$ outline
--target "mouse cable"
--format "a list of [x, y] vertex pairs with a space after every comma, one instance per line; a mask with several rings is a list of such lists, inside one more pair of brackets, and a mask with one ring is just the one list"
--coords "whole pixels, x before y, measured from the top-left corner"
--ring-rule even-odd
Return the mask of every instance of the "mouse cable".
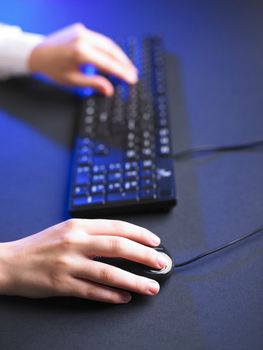
[[177, 268], [185, 266], [190, 264], [207, 256], [215, 253], [226, 248], [231, 246], [244, 240], [260, 232], [263, 232], [263, 226], [261, 226], [251, 232], [248, 233], [244, 235], [239, 238], [229, 242], [216, 248], [209, 250], [206, 251], [188, 260], [184, 261], [180, 263], [174, 264], [174, 268]]
[[173, 153], [171, 157], [177, 160], [179, 160], [192, 157], [199, 154], [201, 155], [207, 153], [207, 154], [212, 153], [234, 152], [237, 151], [252, 150], [263, 146], [263, 140], [257, 140], [259, 141], [255, 141], [241, 144], [235, 144], [222, 146], [210, 145], [202, 145], [191, 148]]
[[[174, 159], [179, 160], [195, 156], [195, 155], [207, 153], [216, 153], [231, 152], [247, 150], [252, 150], [259, 147], [263, 147], [263, 140], [257, 140], [259, 141], [248, 142], [250, 143], [236, 144], [223, 146], [209, 145], [203, 145], [195, 147], [185, 150], [177, 152], [171, 155]], [[263, 231], [263, 226], [262, 226], [244, 235], [239, 238], [225, 244], [216, 248], [206, 251], [190, 259], [174, 265], [174, 268], [182, 267], [190, 264], [207, 256], [215, 253], [226, 248], [231, 246], [256, 234]]]

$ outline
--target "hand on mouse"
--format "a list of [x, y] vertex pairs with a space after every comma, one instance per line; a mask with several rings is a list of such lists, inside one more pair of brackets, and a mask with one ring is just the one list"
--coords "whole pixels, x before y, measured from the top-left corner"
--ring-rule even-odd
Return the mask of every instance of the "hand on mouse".
[[55, 81], [67, 85], [71, 85], [81, 87], [89, 86], [98, 90], [108, 96], [113, 95], [113, 87], [109, 80], [100, 75], [90, 76], [83, 74], [80, 70], [80, 65], [90, 64], [94, 65], [103, 72], [114, 75], [132, 84], [137, 82], [137, 70], [129, 59], [119, 46], [106, 36], [87, 29], [83, 24], [74, 24], [50, 35], [45, 38], [44, 41], [33, 50], [29, 58], [28, 63], [30, 71], [34, 73], [38, 72], [43, 73]]
[[124, 258], [150, 266], [156, 269], [161, 269], [165, 264], [161, 255], [155, 250], [151, 248], [159, 245], [160, 239], [149, 231], [141, 227], [122, 221], [96, 219], [92, 220], [84, 219], [71, 219], [49, 228], [34, 235], [15, 241], [0, 244], [0, 294], [17, 295], [34, 298], [56, 296], [71, 296], [112, 303], [126, 303], [130, 301], [131, 295], [127, 291], [154, 296], [159, 290], [159, 285], [156, 281], [130, 273], [116, 267], [92, 260], [95, 256], [116, 257]]

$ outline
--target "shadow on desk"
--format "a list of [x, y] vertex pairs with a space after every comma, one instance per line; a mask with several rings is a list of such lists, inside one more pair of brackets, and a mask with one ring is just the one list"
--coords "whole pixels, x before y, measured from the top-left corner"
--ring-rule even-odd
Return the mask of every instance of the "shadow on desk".
[[[15, 79], [0, 84], [0, 107], [12, 118], [16, 118], [28, 124], [39, 132], [65, 148], [70, 155], [71, 150], [77, 103], [77, 98], [72, 94], [56, 87], [31, 78]], [[196, 176], [198, 163], [191, 161], [175, 163], [178, 203], [177, 207], [167, 214], [160, 213], [148, 214], [116, 215], [112, 218], [127, 220], [146, 227], [159, 234], [173, 253], [178, 255], [181, 249], [199, 248], [202, 244], [203, 238], [203, 229], [197, 180]], [[167, 76], [169, 105], [173, 132], [173, 149], [177, 150], [191, 147], [191, 135], [188, 121], [184, 95], [183, 81], [179, 61], [174, 55], [167, 53]], [[68, 218], [67, 207], [67, 199], [65, 195], [65, 209], [61, 221]], [[65, 193], [69, 183], [63, 183]], [[40, 197], [46, 195], [43, 187], [43, 193], [39, 192]], [[50, 185], [46, 182], [45, 187]], [[209, 161], [208, 157], [205, 161]]]
[[7, 114], [24, 122], [29, 125], [55, 142], [70, 150], [72, 145], [72, 139], [77, 98], [73, 94], [54, 85], [49, 84], [33, 78], [18, 78], [16, 79], [11, 79], [0, 84], [0, 109], [4, 110]]

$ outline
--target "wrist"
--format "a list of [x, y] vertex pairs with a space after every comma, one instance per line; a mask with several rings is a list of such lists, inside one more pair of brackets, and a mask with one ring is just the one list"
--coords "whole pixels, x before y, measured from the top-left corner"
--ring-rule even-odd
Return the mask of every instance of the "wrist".
[[0, 243], [0, 294], [8, 294], [8, 292], [11, 282], [11, 275], [9, 272], [9, 267], [11, 264], [10, 244], [8, 243]]
[[32, 49], [32, 50], [28, 58], [28, 68], [30, 73], [38, 73], [42, 70], [39, 68], [41, 53], [38, 52], [41, 52], [41, 44], [36, 46]]

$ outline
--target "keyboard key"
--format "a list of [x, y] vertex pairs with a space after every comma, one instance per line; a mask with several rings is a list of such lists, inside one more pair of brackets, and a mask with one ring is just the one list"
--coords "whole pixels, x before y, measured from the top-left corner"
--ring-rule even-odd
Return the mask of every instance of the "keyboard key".
[[90, 180], [90, 173], [88, 172], [84, 172], [82, 173], [78, 173], [76, 174], [75, 183], [77, 185], [86, 185]]
[[155, 172], [151, 169], [142, 169], [141, 172], [141, 178], [155, 178]]
[[163, 104], [166, 103], [166, 97], [164, 96], [158, 96], [157, 100], [159, 104]]
[[139, 185], [137, 181], [128, 181], [124, 183], [124, 190], [127, 191], [133, 191], [138, 190], [139, 186]]
[[137, 191], [135, 192], [128, 192], [116, 193], [112, 193], [108, 194], [107, 199], [110, 202], [115, 202], [132, 201], [136, 201], [139, 199], [139, 195]]
[[135, 141], [135, 133], [133, 132], [129, 132], [127, 137], [129, 141]]
[[159, 133], [160, 137], [168, 136], [169, 134], [169, 129], [167, 128], [161, 128], [160, 130], [159, 128]]
[[170, 149], [169, 145], [164, 145], [160, 147], [160, 155], [163, 155], [161, 156], [165, 155], [169, 155], [170, 153]]
[[164, 136], [162, 137], [160, 137], [160, 144], [163, 145], [169, 145], [169, 138]]
[[153, 161], [150, 159], [146, 159], [148, 160], [144, 160], [142, 163], [142, 168], [145, 169], [152, 169], [153, 167]]
[[129, 132], [133, 132], [136, 128], [136, 124], [134, 120], [133, 119], [129, 119], [131, 120], [128, 120], [128, 127], [127, 125]]
[[84, 130], [86, 135], [90, 137], [93, 137], [94, 135], [94, 129], [92, 125], [89, 125], [85, 127]]
[[80, 166], [78, 167], [77, 168], [77, 173], [86, 173], [90, 172], [90, 167], [88, 166]]
[[107, 155], [109, 151], [107, 147], [105, 147], [107, 146], [103, 144], [99, 144], [95, 146], [94, 151], [95, 155], [103, 155], [101, 156]]
[[121, 172], [117, 172], [115, 173], [109, 173], [108, 176], [108, 181], [111, 182], [117, 182], [122, 181], [122, 174]]
[[124, 174], [124, 179], [129, 180], [134, 180], [138, 179], [139, 175], [137, 170], [129, 170], [131, 171], [126, 171]]
[[88, 106], [86, 109], [86, 114], [89, 115], [93, 115], [95, 111], [95, 108], [92, 106]]
[[92, 184], [102, 184], [106, 182], [106, 178], [105, 174], [95, 174], [94, 176], [93, 174], [92, 180]]
[[153, 189], [144, 189], [140, 191], [140, 198], [143, 199], [155, 199], [157, 198], [156, 191]]
[[116, 183], [112, 183], [108, 184], [107, 191], [110, 192], [121, 192], [123, 189], [122, 184], [119, 182], [114, 182]]
[[94, 120], [94, 117], [92, 116], [89, 116], [85, 117], [85, 123], [89, 125], [93, 124]]
[[94, 106], [95, 104], [95, 99], [92, 97], [90, 97], [86, 99], [86, 103], [87, 107], [90, 106]]
[[88, 196], [81, 196], [79, 197], [75, 197], [73, 200], [73, 205], [76, 206], [82, 206], [88, 204], [87, 197]]
[[108, 167], [110, 173], [111, 172], [120, 172], [122, 169], [122, 164], [120, 163], [110, 163]]
[[79, 150], [79, 155], [83, 156], [82, 155], [90, 156], [92, 153], [92, 151], [90, 147], [86, 146], [82, 146]]
[[76, 187], [75, 187], [74, 191], [74, 195], [77, 196], [87, 196], [88, 194], [88, 187], [86, 186], [78, 186]]
[[107, 122], [108, 118], [108, 113], [104, 111], [105, 112], [101, 112], [99, 115], [99, 119], [101, 123], [103, 123]]
[[105, 196], [103, 195], [95, 195], [91, 196], [87, 196], [77, 197], [73, 199], [73, 205], [76, 206], [81, 206], [95, 204], [104, 204], [105, 202]]
[[133, 170], [137, 170], [138, 168], [138, 162], [132, 161], [134, 162], [125, 162], [124, 167], [126, 171]]
[[162, 128], [167, 126], [168, 124], [168, 122], [166, 118], [160, 118], [159, 121], [159, 126], [162, 127]]
[[100, 185], [92, 185], [91, 188], [91, 193], [94, 194], [104, 194], [105, 192], [105, 186], [102, 184], [98, 184]]
[[137, 151], [137, 147], [135, 146], [137, 146], [135, 142], [136, 141], [128, 141], [127, 145], [127, 149], [131, 149]]
[[151, 120], [152, 116], [152, 114], [148, 112], [144, 112], [142, 115], [142, 119], [147, 122], [149, 122]]
[[142, 156], [145, 158], [153, 157], [154, 155], [154, 153], [152, 149], [150, 148], [143, 148], [142, 151]]
[[78, 160], [78, 164], [82, 165], [87, 164], [92, 164], [92, 159], [91, 157], [86, 155], [81, 155], [83, 156], [80, 156]]
[[93, 195], [88, 197], [87, 200], [89, 204], [105, 204], [105, 196], [101, 194], [102, 195]]
[[133, 149], [130, 149], [126, 151], [126, 156], [127, 160], [132, 160], [137, 158], [138, 156], [137, 152]]
[[106, 172], [106, 166], [104, 165], [94, 165], [92, 169], [93, 174], [105, 174]]
[[142, 179], [140, 183], [141, 184], [141, 188], [155, 188], [156, 186], [156, 184], [154, 180], [149, 178], [145, 178], [147, 179]]
[[80, 147], [82, 146], [86, 146], [84, 145], [91, 147], [93, 144], [92, 140], [90, 138], [86, 137], [82, 138], [80, 138], [78, 142], [78, 143]]
[[143, 148], [151, 148], [152, 146], [152, 142], [148, 139], [144, 139], [142, 145]]
[[151, 139], [152, 137], [152, 133], [150, 131], [146, 130], [142, 132], [144, 133], [142, 135], [143, 139]]

